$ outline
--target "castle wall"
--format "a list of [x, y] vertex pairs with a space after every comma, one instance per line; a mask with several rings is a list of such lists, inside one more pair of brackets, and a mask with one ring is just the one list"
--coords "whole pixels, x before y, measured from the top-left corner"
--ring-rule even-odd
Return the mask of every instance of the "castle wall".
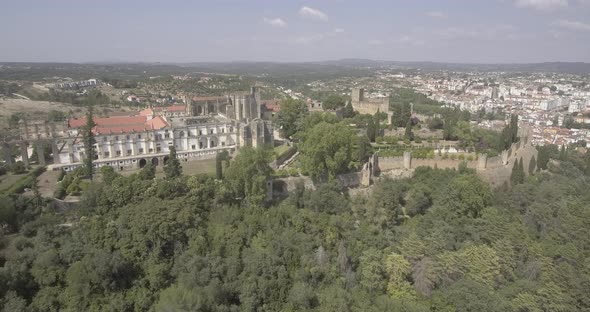
[[454, 159], [444, 159], [438, 156], [433, 159], [418, 159], [412, 158], [410, 152], [406, 152], [403, 157], [379, 157], [377, 163], [381, 172], [405, 170], [413, 170], [418, 167], [428, 167], [442, 169], [457, 169], [461, 163], [465, 162], [468, 168], [475, 169], [478, 175], [485, 181], [489, 183], [494, 187], [510, 181], [510, 177], [514, 163], [522, 158], [525, 174], [528, 175], [530, 164], [533, 158], [538, 160], [538, 152], [535, 147], [531, 144], [530, 136], [531, 132], [529, 128], [520, 132], [521, 136], [519, 142], [514, 143], [506, 150], [501, 152], [500, 156], [487, 158], [487, 155], [479, 155], [479, 160], [469, 161]]

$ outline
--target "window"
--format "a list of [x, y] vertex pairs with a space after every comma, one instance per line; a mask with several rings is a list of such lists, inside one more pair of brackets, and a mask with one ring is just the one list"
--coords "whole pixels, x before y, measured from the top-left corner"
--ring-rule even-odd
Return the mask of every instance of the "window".
[[137, 137], [139, 139], [143, 138], [142, 137], [141, 134], [138, 134]]
[[116, 153], [117, 156], [121, 156], [121, 151], [119, 150], [117, 150]]
[[202, 130], [199, 130], [198, 133], [200, 135], [202, 135]]
[[180, 138], [184, 137], [184, 133], [182, 130], [179, 134], [179, 137], [182, 137]]
[[108, 138], [106, 136], [104, 137], [103, 138], [103, 142], [107, 142]]
[[119, 136], [116, 136], [115, 139], [117, 142], [119, 140]]
[[110, 157], [110, 152], [104, 152], [104, 157]]
[[214, 129], [210, 129], [209, 132], [211, 134], [215, 133], [214, 132]]
[[157, 146], [159, 147], [156, 147], [156, 151], [159, 152], [161, 152], [161, 147]]
[[142, 154], [144, 153], [144, 149], [143, 148], [139, 148], [139, 153]]
[[128, 136], [127, 134], [126, 139], [129, 140], [130, 138], [129, 134]]
[[221, 128], [221, 132], [224, 133], [225, 133], [225, 128]]
[[170, 134], [169, 133], [165, 133], [165, 137], [166, 139], [170, 138]]
[[127, 150], [127, 155], [131, 155], [132, 154], [132, 150]]
[[192, 150], [195, 150], [196, 148], [195, 144], [194, 146], [193, 144], [191, 147]]
[[149, 153], [153, 153], [153, 148], [149, 148]]

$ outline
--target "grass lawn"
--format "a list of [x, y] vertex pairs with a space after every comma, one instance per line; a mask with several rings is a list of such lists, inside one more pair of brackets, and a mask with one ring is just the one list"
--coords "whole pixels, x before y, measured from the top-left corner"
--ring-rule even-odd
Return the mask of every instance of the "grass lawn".
[[[183, 175], [198, 175], [200, 174], [215, 175], [216, 170], [215, 165], [215, 159], [213, 158], [211, 159], [193, 160], [185, 162], [181, 160], [181, 165], [183, 169]], [[135, 173], [139, 173], [140, 169], [134, 170], [127, 170], [116, 173], [126, 176], [128, 176]], [[164, 177], [164, 173], [163, 166], [156, 166], [156, 177]], [[101, 176], [98, 173], [97, 176]]]
[[[183, 174], [188, 175], [196, 175], [200, 174], [215, 175], [216, 171], [216, 161], [214, 157], [213, 159], [193, 160], [194, 161], [181, 162], [183, 170]], [[162, 172], [163, 174], [163, 169]]]

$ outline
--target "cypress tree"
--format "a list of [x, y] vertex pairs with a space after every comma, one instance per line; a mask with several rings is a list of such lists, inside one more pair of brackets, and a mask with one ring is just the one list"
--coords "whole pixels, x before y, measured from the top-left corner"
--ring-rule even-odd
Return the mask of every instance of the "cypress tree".
[[367, 126], [367, 130], [366, 130], [368, 138], [369, 138], [370, 142], [375, 142], [376, 134], [376, 126], [372, 117], [371, 119], [369, 119]]
[[86, 123], [82, 130], [83, 140], [85, 152], [85, 156], [83, 160], [83, 166], [86, 176], [92, 181], [93, 177], [94, 169], [93, 161], [95, 157], [96, 153], [94, 146], [96, 142], [92, 130], [96, 124], [94, 123], [93, 118], [93, 108], [91, 105], [86, 116]]
[[217, 153], [216, 158], [216, 178], [220, 181], [223, 177], [222, 157], [221, 153]]
[[536, 170], [537, 165], [535, 157], [533, 156], [530, 161], [528, 171], [529, 175], [535, 174], [534, 173]]
[[164, 167], [164, 170], [167, 178], [170, 179], [178, 177], [182, 174], [182, 168], [180, 164], [180, 162], [177, 158], [175, 146], [171, 144], [170, 149], [170, 151], [169, 158]]
[[560, 148], [559, 159], [559, 160], [563, 161], [566, 160], [567, 155], [566, 153], [565, 146], [562, 144]]
[[518, 159], [517, 159], [514, 164], [511, 173], [510, 180], [512, 185], [514, 185], [518, 184], [519, 179], [518, 174], [519, 163]]
[[412, 122], [409, 118], [406, 124], [405, 135], [405, 139], [412, 140], [413, 140], [414, 136], [413, 132], [412, 131]]
[[524, 162], [521, 156], [519, 163], [518, 164], [518, 183], [524, 183], [525, 177], [524, 166]]
[[585, 157], [585, 169], [584, 171], [585, 175], [590, 176], [590, 151], [587, 151]]

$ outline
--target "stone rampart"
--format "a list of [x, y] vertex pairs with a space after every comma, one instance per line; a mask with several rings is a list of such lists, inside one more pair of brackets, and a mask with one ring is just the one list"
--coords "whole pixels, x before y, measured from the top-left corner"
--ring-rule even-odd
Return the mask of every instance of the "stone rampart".
[[535, 164], [538, 157], [538, 153], [535, 147], [531, 143], [531, 130], [526, 128], [519, 131], [519, 141], [511, 144], [509, 148], [501, 152], [499, 156], [492, 157], [488, 158], [486, 154], [482, 154], [478, 155], [477, 159], [468, 161], [460, 159], [450, 159], [437, 156], [432, 159], [421, 159], [413, 158], [410, 151], [404, 152], [404, 157], [379, 157], [375, 159], [375, 163], [378, 164], [378, 170], [383, 173], [394, 170], [413, 170], [418, 167], [428, 167], [442, 169], [457, 169], [461, 163], [465, 163], [468, 168], [475, 169], [478, 175], [493, 186], [497, 186], [510, 181], [510, 177], [514, 163], [522, 158], [525, 174], [528, 174], [532, 159], [535, 159]]

